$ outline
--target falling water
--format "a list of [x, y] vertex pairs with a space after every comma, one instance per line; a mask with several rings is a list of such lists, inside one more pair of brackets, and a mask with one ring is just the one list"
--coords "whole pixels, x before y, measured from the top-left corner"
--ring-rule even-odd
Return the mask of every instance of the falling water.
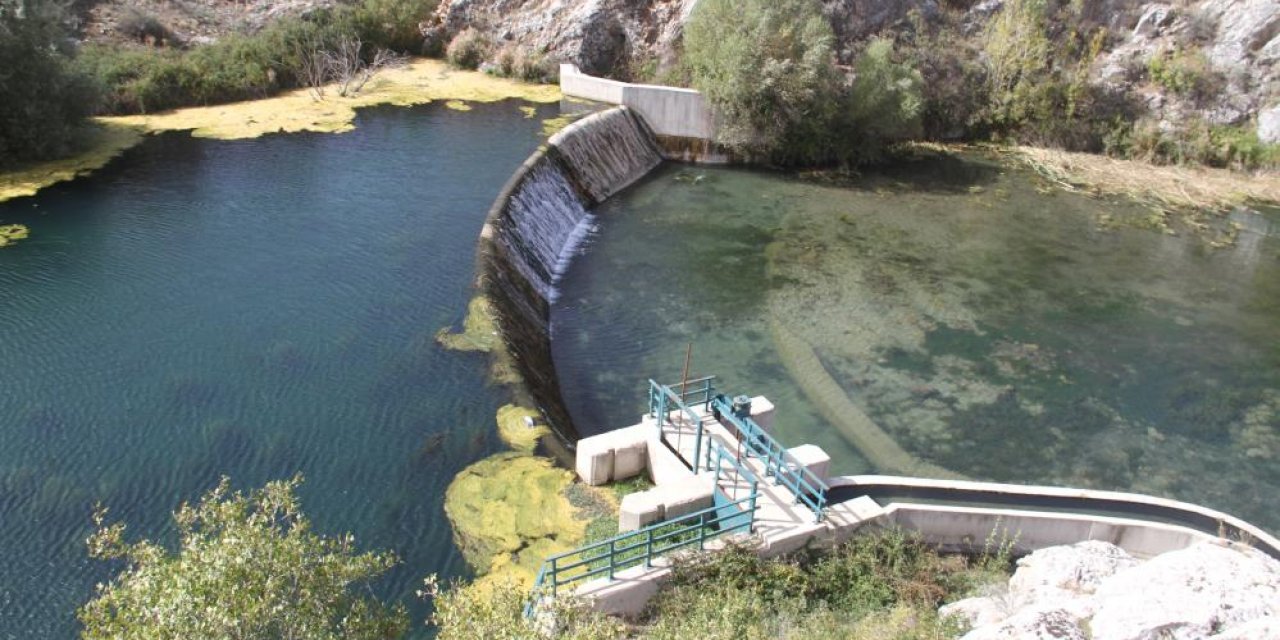
[[482, 243], [481, 282], [499, 317], [499, 328], [530, 393], [551, 424], [570, 441], [575, 433], [561, 399], [550, 351], [549, 305], [556, 297], [555, 284], [594, 224], [588, 208], [622, 190], [661, 163], [661, 154], [650, 130], [627, 108], [616, 108], [584, 118], [553, 137], [547, 148], [534, 154], [512, 178], [491, 211]]
[[619, 108], [592, 115], [553, 137], [549, 142], [557, 149], [579, 179], [579, 184], [595, 204], [599, 203], [646, 174], [661, 162], [661, 156], [654, 138], [637, 116], [628, 109]]

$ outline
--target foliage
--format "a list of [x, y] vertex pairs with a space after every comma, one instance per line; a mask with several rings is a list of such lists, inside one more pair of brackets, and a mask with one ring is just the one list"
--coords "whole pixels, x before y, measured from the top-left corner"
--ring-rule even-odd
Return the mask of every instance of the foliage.
[[383, 50], [415, 52], [422, 46], [417, 24], [434, 10], [435, 0], [364, 0], [358, 3], [313, 11], [304, 16], [279, 19], [253, 35], [229, 35], [216, 42], [186, 51], [115, 45], [86, 45], [76, 62], [79, 69], [96, 80], [104, 95], [98, 112], [114, 114], [149, 113], [185, 106], [203, 105], [266, 97], [285, 89], [306, 86], [313, 73], [309, 73], [311, 56], [319, 52], [338, 51], [345, 42], [361, 42], [360, 57], [371, 65]]
[[642, 616], [627, 629], [621, 631], [569, 599], [556, 601], [552, 614], [527, 621], [520, 614], [527, 595], [512, 584], [481, 595], [458, 583], [441, 591], [430, 581], [428, 592], [436, 596], [436, 623], [442, 640], [482, 637], [532, 639], [539, 637], [538, 625], [555, 619], [555, 637], [601, 640], [621, 637], [655, 639], [699, 638], [728, 640], [785, 638], [798, 640], [837, 639], [892, 639], [937, 640], [955, 637], [961, 630], [956, 621], [939, 617], [935, 610], [941, 602], [967, 596], [985, 584], [1006, 579], [1009, 568], [1008, 545], [990, 542], [989, 552], [977, 558], [942, 557], [918, 540], [898, 532], [858, 537], [828, 552], [807, 551], [788, 558], [761, 560], [749, 546], [730, 545], [722, 551], [684, 557], [676, 561], [671, 581], [665, 582]]
[[490, 53], [491, 45], [488, 39], [478, 30], [471, 28], [467, 28], [458, 34], [449, 44], [446, 50], [446, 58], [449, 63], [457, 68], [472, 70], [477, 69]]
[[125, 568], [111, 583], [98, 586], [97, 596], [78, 611], [85, 638], [394, 638], [407, 630], [407, 615], [403, 607], [388, 607], [352, 592], [392, 567], [397, 559], [386, 553], [357, 553], [352, 535], [329, 538], [313, 533], [295, 495], [301, 476], [270, 484], [248, 494], [232, 491], [226, 477], [196, 505], [185, 504], [173, 515], [181, 544], [175, 552], [151, 541], [124, 542], [124, 524], [104, 525], [104, 509], [94, 516], [99, 529], [88, 540], [91, 557], [123, 560]]
[[877, 161], [884, 149], [891, 144], [917, 137], [921, 134], [921, 116], [923, 107], [921, 74], [907, 63], [895, 62], [892, 57], [894, 48], [891, 40], [878, 38], [871, 41], [855, 64], [855, 77], [850, 91], [845, 112], [850, 133], [858, 139], [857, 143], [842, 150], [842, 154], [859, 162]]
[[1280, 145], [1263, 143], [1258, 139], [1256, 129], [1246, 124], [1237, 126], [1211, 125], [1202, 120], [1190, 119], [1177, 128], [1165, 129], [1153, 121], [1143, 120], [1135, 124], [1117, 123], [1115, 130], [1108, 142], [1108, 154], [1137, 159], [1159, 164], [1203, 165], [1248, 170], [1280, 167]]
[[828, 127], [835, 117], [843, 82], [834, 65], [834, 34], [817, 0], [705, 0], [699, 3], [685, 28], [685, 54], [693, 85], [702, 92], [720, 115], [719, 142], [740, 154], [787, 164], [817, 163], [830, 159], [830, 146], [836, 137], [829, 134]]
[[498, 52], [494, 65], [485, 65], [484, 70], [488, 73], [502, 77], [515, 78], [526, 82], [541, 83], [553, 83], [558, 81], [559, 72], [558, 66], [548, 58], [545, 52], [531, 50], [523, 46], [511, 45], [503, 48]]
[[120, 19], [117, 24], [117, 29], [123, 34], [139, 42], [162, 46], [168, 44], [173, 44], [171, 32], [163, 25], [157, 17], [139, 8], [129, 8]]
[[1213, 98], [1219, 93], [1224, 83], [1222, 74], [1214, 70], [1202, 52], [1195, 49], [1180, 48], [1173, 50], [1161, 51], [1151, 56], [1147, 65], [1147, 71], [1151, 80], [1173, 94], [1189, 98], [1199, 102], [1204, 102]]
[[95, 99], [93, 85], [68, 64], [67, 52], [60, 50], [67, 41], [66, 12], [63, 6], [54, 0], [0, 0], [0, 167], [7, 167], [22, 162], [48, 159], [68, 154], [81, 143], [86, 117], [91, 113]]

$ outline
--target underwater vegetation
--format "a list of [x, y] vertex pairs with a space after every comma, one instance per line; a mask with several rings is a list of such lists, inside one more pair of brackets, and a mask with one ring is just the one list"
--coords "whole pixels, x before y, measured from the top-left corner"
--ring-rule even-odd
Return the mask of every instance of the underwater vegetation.
[[11, 224], [9, 225], [0, 225], [0, 247], [8, 246], [17, 241], [29, 237], [29, 227], [19, 224]]

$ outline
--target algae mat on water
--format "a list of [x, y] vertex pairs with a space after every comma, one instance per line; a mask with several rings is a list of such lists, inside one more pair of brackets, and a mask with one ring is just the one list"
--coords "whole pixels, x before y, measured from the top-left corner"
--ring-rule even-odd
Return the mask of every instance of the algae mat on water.
[[453, 527], [456, 540], [468, 562], [489, 579], [509, 577], [530, 585], [540, 565], [547, 556], [570, 550], [583, 540], [587, 523], [564, 494], [573, 481], [573, 473], [555, 466], [552, 460], [517, 452], [507, 452], [482, 460], [462, 471], [448, 488], [445, 498], [445, 511]]
[[0, 175], [0, 202], [19, 197], [32, 195], [51, 184], [72, 179], [103, 167], [113, 158], [140, 141], [144, 133], [189, 130], [193, 136], [220, 139], [256, 138], [266, 134], [310, 131], [339, 133], [352, 130], [357, 109], [377, 105], [411, 106], [442, 100], [454, 102], [494, 102], [507, 99], [519, 99], [539, 103], [554, 103], [562, 97], [558, 86], [529, 84], [490, 76], [479, 72], [455, 70], [438, 60], [418, 59], [402, 67], [381, 72], [356, 96], [340, 97], [336, 89], [326, 90], [321, 100], [310, 89], [299, 89], [265, 99], [219, 105], [186, 108], [155, 114], [97, 118], [99, 128], [89, 141], [88, 150], [71, 158], [37, 164]]
[[101, 168], [122, 152], [138, 143], [142, 138], [143, 131], [138, 127], [109, 123], [95, 127], [88, 137], [88, 150], [75, 156], [61, 160], [38, 163], [0, 174], [0, 202], [36, 194], [39, 190], [55, 183], [71, 180]]

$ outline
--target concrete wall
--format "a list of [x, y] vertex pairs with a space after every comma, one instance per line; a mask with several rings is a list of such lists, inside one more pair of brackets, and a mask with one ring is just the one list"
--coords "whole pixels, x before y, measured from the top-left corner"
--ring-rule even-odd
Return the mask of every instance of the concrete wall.
[[714, 115], [701, 94], [696, 90], [654, 85], [631, 84], [582, 74], [574, 64], [562, 64], [560, 70], [560, 84], [562, 93], [566, 96], [613, 104], [626, 105], [641, 115], [656, 135], [701, 140], [710, 140], [714, 138], [716, 128]]
[[[920, 533], [926, 541], [954, 550], [980, 548], [992, 531], [1005, 531], [1021, 554], [1041, 548], [1087, 540], [1105, 540], [1141, 558], [1184, 548], [1199, 540], [1216, 538], [1219, 533], [1242, 540], [1280, 559], [1280, 541], [1256, 526], [1228, 514], [1194, 504], [1139, 494], [1025, 485], [888, 476], [843, 476], [828, 480], [834, 492], [856, 492], [857, 487], [895, 487], [906, 493], [915, 488], [954, 493], [956, 505], [982, 500], [984, 495], [1007, 508], [918, 504], [906, 498], [882, 505], [886, 509], [874, 524], [887, 524]], [[1080, 508], [1079, 513], [1036, 509], [1046, 499], [1069, 501]], [[1105, 511], [1115, 512], [1121, 517], [1089, 514], [1090, 504], [1105, 505]], [[1151, 518], [1155, 512], [1167, 521]]]

